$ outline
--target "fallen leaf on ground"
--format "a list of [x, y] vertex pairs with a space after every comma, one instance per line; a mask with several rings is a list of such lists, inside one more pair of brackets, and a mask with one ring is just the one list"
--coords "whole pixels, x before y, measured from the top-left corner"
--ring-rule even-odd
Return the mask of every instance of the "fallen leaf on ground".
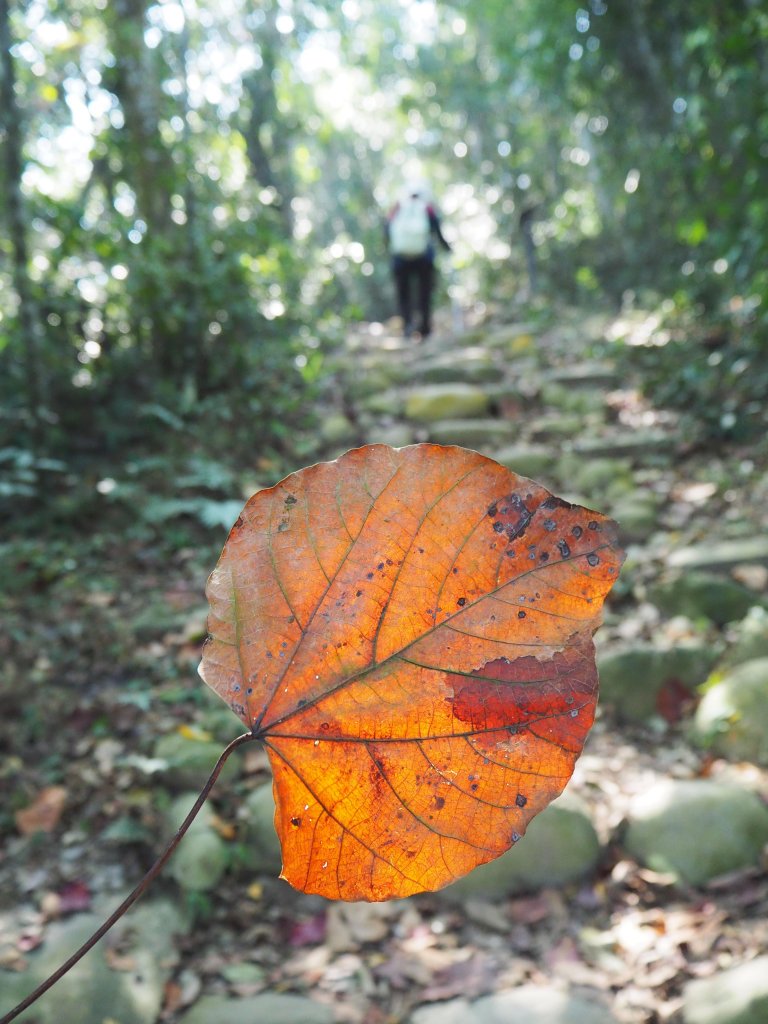
[[39, 832], [51, 833], [56, 828], [60, 820], [67, 798], [67, 790], [61, 786], [50, 786], [43, 789], [29, 806], [15, 813], [15, 821], [18, 831], [23, 835], [27, 836]]

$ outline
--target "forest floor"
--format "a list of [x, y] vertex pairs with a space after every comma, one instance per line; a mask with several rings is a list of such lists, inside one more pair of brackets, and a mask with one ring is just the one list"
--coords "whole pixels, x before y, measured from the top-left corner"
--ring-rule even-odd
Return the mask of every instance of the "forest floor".
[[[472, 894], [459, 899], [435, 893], [379, 905], [338, 906], [293, 892], [283, 882], [250, 868], [243, 804], [247, 791], [269, 779], [264, 752], [248, 746], [237, 767], [213, 792], [214, 828], [230, 849], [226, 871], [213, 889], [191, 890], [166, 874], [146, 901], [164, 914], [165, 898], [179, 911], [178, 935], [169, 938], [144, 1009], [113, 1001], [113, 1015], [92, 1006], [70, 1022], [196, 1023], [195, 1010], [215, 996], [238, 1004], [263, 992], [297, 994], [303, 1003], [277, 1008], [264, 1024], [316, 1019], [363, 1024], [439, 1024], [468, 1019], [467, 1001], [477, 1006], [477, 1020], [497, 1020], [478, 998], [530, 985], [575, 997], [591, 1016], [561, 1019], [642, 1024], [698, 1020], [683, 1008], [687, 985], [768, 952], [768, 877], [760, 860], [695, 886], [629, 856], [622, 838], [633, 800], [663, 779], [717, 779], [768, 798], [768, 774], [754, 762], [725, 760], [691, 744], [687, 733], [698, 694], [694, 685], [668, 678], [646, 714], [623, 713], [620, 689], [604, 704], [571, 784], [600, 837], [598, 862], [582, 878], [550, 887]], [[61, 536], [4, 539], [0, 563], [7, 585], [2, 601], [0, 712], [0, 778], [4, 793], [0, 818], [0, 1013], [25, 992], [43, 953], [54, 964], [69, 954], [78, 922], [109, 907], [138, 880], [160, 848], [171, 801], [205, 782], [206, 767], [169, 769], [157, 746], [168, 735], [210, 750], [238, 734], [238, 723], [195, 677], [207, 615], [203, 590], [226, 533], [186, 528], [170, 519], [115, 538], [96, 520], [79, 537]], [[765, 600], [767, 554], [733, 555], [739, 544], [766, 536], [768, 487], [755, 449], [692, 449], [672, 416], [643, 402], [634, 382], [621, 380], [611, 358], [611, 339], [646, 329], [639, 313], [623, 321], [574, 310], [553, 327], [505, 322], [497, 310], [461, 332], [447, 324], [431, 339], [407, 343], [388, 325], [356, 326], [330, 362], [319, 422], [318, 457], [331, 457], [359, 443], [457, 442], [503, 460], [525, 460], [525, 472], [563, 496], [627, 519], [629, 559], [598, 638], [599, 654], [651, 644], [668, 649], [685, 642], [727, 652], [739, 639], [731, 624], [678, 614], [650, 598], [680, 555], [725, 542], [732, 554], [712, 568]], [[141, 961], [128, 930], [89, 956], [103, 959], [110, 977], [133, 978]], [[71, 1024], [53, 992], [24, 1020]], [[75, 998], [92, 983], [81, 973]], [[330, 1014], [314, 1018], [307, 1006]]]

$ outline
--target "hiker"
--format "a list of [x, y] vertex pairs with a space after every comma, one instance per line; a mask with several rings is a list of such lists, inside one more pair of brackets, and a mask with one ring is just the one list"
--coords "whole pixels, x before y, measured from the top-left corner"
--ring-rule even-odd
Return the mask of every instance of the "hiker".
[[[388, 214], [386, 226], [388, 248], [392, 261], [392, 271], [396, 289], [399, 314], [402, 316], [404, 337], [410, 337], [416, 329], [423, 339], [431, 333], [431, 308], [435, 274], [435, 251], [433, 241], [435, 237], [446, 251], [450, 251], [450, 246], [442, 234], [439, 218], [430, 200], [428, 187], [420, 184], [413, 184], [405, 189], [402, 197]], [[418, 312], [418, 322], [413, 324], [414, 307]]]

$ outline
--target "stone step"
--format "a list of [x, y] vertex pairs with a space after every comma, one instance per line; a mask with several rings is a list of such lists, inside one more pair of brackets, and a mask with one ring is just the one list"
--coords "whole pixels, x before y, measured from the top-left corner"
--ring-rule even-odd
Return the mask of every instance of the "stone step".
[[679, 439], [673, 434], [658, 430], [639, 430], [629, 433], [614, 433], [609, 435], [578, 438], [572, 444], [573, 451], [588, 458], [603, 456], [638, 458], [647, 454], [672, 456]]
[[682, 548], [672, 552], [668, 560], [669, 567], [681, 569], [705, 569], [716, 570], [729, 569], [742, 564], [755, 563], [768, 564], [768, 536], [754, 536], [743, 538], [710, 542]]
[[510, 422], [499, 419], [451, 419], [438, 421], [429, 427], [429, 440], [438, 444], [463, 446], [485, 452], [491, 452], [501, 444], [509, 441], [514, 435], [514, 427]]

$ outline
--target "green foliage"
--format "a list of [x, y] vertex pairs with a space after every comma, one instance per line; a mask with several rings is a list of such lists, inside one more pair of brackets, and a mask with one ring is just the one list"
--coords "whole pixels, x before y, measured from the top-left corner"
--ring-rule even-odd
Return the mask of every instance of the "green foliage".
[[[743, 415], [736, 407], [717, 408], [716, 381], [724, 373], [734, 402], [755, 402], [762, 379], [755, 359], [768, 325], [767, 177], [764, 138], [768, 120], [766, 17], [757, 3], [727, 7], [644, 0], [627, 8], [597, 0], [571, 9], [519, 0], [457, 0], [432, 6], [415, 2], [293, 3], [235, 1], [224, 14], [215, 6], [101, 5], [59, 0], [40, 21], [21, 4], [1, 26], [8, 40], [15, 85], [1, 114], [10, 156], [0, 167], [0, 295], [0, 449], [14, 449], [0, 499], [19, 500], [19, 513], [42, 489], [67, 490], [66, 473], [103, 472], [124, 453], [163, 449], [183, 459], [191, 450], [243, 465], [254, 453], [303, 455], [312, 445], [311, 405], [324, 372], [325, 339], [342, 333], [349, 319], [386, 318], [393, 307], [380, 221], [405, 177], [428, 176], [443, 207], [462, 289], [470, 300], [493, 289], [516, 298], [533, 268], [539, 288], [532, 309], [554, 297], [588, 303], [645, 293], [675, 296], [687, 323], [666, 348], [636, 354], [649, 368], [653, 396], [700, 410], [707, 433], [740, 437]], [[729, 340], [719, 364], [699, 352], [695, 338], [724, 311]], [[186, 505], [185, 516], [217, 519], [209, 507]]]
[[742, 305], [728, 313], [702, 321], [701, 312], [686, 305], [684, 297], [679, 297], [679, 304], [667, 303], [658, 319], [658, 327], [640, 344], [623, 344], [618, 352], [627, 372], [636, 374], [648, 396], [659, 406], [677, 410], [689, 442], [713, 440], [751, 441], [764, 439], [768, 425], [768, 411], [765, 400], [768, 389], [768, 365], [764, 357], [768, 340], [768, 324], [757, 319], [755, 310]]

